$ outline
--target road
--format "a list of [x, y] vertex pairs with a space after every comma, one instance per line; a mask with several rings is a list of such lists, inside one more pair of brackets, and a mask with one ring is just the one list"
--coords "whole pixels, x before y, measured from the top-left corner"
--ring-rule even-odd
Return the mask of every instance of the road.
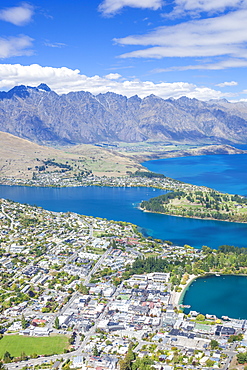
[[233, 358], [237, 353], [236, 350], [235, 350], [238, 343], [236, 343], [236, 342], [232, 344], [229, 350], [223, 352], [228, 356], [226, 360], [226, 362], [222, 369], [222, 370], [226, 370], [228, 369], [231, 362]]
[[12, 218], [8, 215], [5, 213], [3, 205], [1, 205], [1, 209], [4, 216], [10, 220], [10, 229], [13, 230], [14, 226], [14, 222]]
[[100, 258], [96, 263], [85, 280], [84, 283], [84, 285], [87, 285], [91, 279], [92, 276], [98, 269], [103, 263], [105, 259], [111, 252], [113, 248], [114, 247], [110, 247], [110, 248], [106, 250], [106, 251]]
[[[84, 282], [84, 285], [87, 285], [91, 279], [92, 276], [98, 269], [104, 261], [107, 256], [111, 253], [112, 249], [112, 247], [110, 247], [100, 258], [96, 263], [92, 269]], [[56, 316], [57, 317], [63, 315], [66, 310], [73, 304], [75, 300], [80, 294], [81, 293], [75, 292], [74, 292], [72, 296], [68, 302], [62, 307], [60, 311], [55, 314], [54, 313], [54, 317], [52, 321], [49, 325], [49, 328], [52, 328], [54, 324]]]
[[[84, 350], [90, 338], [95, 333], [98, 322], [104, 318], [107, 312], [109, 306], [110, 306], [115, 295], [108, 301], [108, 302], [104, 310], [100, 315], [95, 321], [95, 325], [87, 332], [83, 341], [78, 348], [74, 351], [69, 353], [57, 355], [46, 357], [40, 357], [36, 359], [30, 359], [27, 361], [22, 361], [17, 363], [13, 363], [5, 364], [6, 368], [10, 370], [17, 369], [21, 369], [25, 366], [30, 365], [28, 366], [33, 366], [52, 361], [53, 362], [60, 359], [66, 360], [67, 359], [84, 354], [84, 358], [87, 355]], [[85, 285], [88, 284], [92, 276], [104, 262], [105, 258], [111, 253], [113, 247], [110, 247], [100, 258], [95, 265], [84, 282]], [[75, 300], [79, 295], [79, 293], [75, 292], [67, 303], [63, 307], [59, 312], [54, 315], [54, 319], [49, 324], [50, 329], [53, 325], [54, 321], [56, 317], [61, 315], [72, 305]]]
[[130, 247], [126, 247], [126, 251], [130, 252], [134, 254], [138, 257], [143, 257], [143, 254], [140, 252]]

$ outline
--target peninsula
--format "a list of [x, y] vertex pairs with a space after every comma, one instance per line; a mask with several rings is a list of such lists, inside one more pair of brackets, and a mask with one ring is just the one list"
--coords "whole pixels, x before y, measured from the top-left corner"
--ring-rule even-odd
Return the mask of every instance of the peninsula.
[[147, 201], [143, 201], [139, 207], [143, 210], [153, 212], [185, 217], [220, 220], [235, 222], [247, 222], [247, 198], [243, 196], [226, 194], [207, 188], [203, 190], [174, 191], [151, 199]]

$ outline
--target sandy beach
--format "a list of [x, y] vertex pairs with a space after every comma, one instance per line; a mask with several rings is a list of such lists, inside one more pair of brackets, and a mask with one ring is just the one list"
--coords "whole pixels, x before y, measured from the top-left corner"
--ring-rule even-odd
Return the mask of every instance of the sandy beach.
[[196, 275], [190, 275], [188, 280], [187, 281], [186, 285], [181, 285], [180, 283], [180, 287], [182, 288], [181, 292], [173, 292], [171, 298], [171, 302], [173, 305], [174, 306], [178, 306], [181, 298], [184, 294], [188, 287], [194, 279], [195, 280], [198, 276]]

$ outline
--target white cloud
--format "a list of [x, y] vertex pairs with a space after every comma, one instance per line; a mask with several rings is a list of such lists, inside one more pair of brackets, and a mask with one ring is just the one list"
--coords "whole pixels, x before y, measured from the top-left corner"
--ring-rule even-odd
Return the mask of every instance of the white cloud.
[[119, 74], [117, 73], [111, 73], [105, 76], [104, 77], [110, 80], [115, 80], [121, 78], [119, 77], [123, 77]]
[[44, 44], [45, 46], [55, 48], [62, 48], [66, 46], [68, 46], [64, 43], [57, 43], [59, 42], [52, 43], [48, 41], [45, 41]]
[[175, 66], [164, 68], [158, 68], [151, 71], [151, 73], [159, 73], [175, 71], [179, 71], [198, 70], [221, 70], [231, 68], [238, 68], [247, 67], [247, 59], [243, 59], [231, 58], [230, 59], [222, 60], [218, 62], [212, 63], [207, 63], [191, 65], [179, 66]]
[[186, 10], [198, 10], [207, 12], [217, 10], [224, 10], [229, 7], [234, 8], [242, 6], [245, 2], [244, 0], [216, 0], [218, 1], [212, 0], [176, 0], [175, 2], [177, 7], [178, 6]]
[[15, 56], [30, 55], [32, 54], [32, 50], [29, 49], [31, 48], [33, 39], [25, 35], [20, 35], [16, 37], [0, 38], [0, 58], [7, 58]]
[[231, 81], [229, 82], [225, 82], [217, 84], [216, 86], [223, 87], [232, 86], [236, 86], [239, 84], [235, 81]]
[[144, 9], [147, 8], [151, 9], [156, 10], [162, 7], [163, 1], [164, 0], [104, 0], [99, 6], [99, 11], [103, 13], [103, 14], [107, 16], [116, 14], [118, 12], [123, 8], [126, 7], [140, 8]]
[[34, 8], [30, 4], [24, 3], [20, 6], [7, 8], [0, 10], [0, 20], [6, 21], [18, 26], [22, 26], [30, 22], [34, 13]]
[[127, 53], [123, 54], [119, 57], [126, 58], [132, 57], [137, 58], [154, 58], [177, 57], [204, 57], [227, 56], [231, 58], [247, 58], [246, 48], [247, 42], [247, 9], [240, 10], [216, 17], [212, 18], [196, 20], [185, 22], [171, 26], [167, 26], [159, 27], [148, 34], [129, 36], [113, 40], [122, 45], [137, 45], [147, 47]]
[[[188, 14], [196, 17], [199, 13], [205, 12], [209, 13], [222, 12], [226, 10], [234, 10], [246, 7], [246, 0], [175, 0], [168, 2], [173, 6], [173, 10], [169, 13], [162, 15], [165, 17], [180, 17]], [[103, 0], [99, 6], [99, 10], [105, 15], [113, 15], [118, 12], [124, 7], [145, 8], [149, 8], [155, 10], [162, 8], [162, 6], [168, 4], [163, 0]]]
[[156, 83], [149, 81], [141, 81], [137, 79], [131, 80], [124, 80], [120, 74], [109, 74], [103, 77], [97, 75], [90, 77], [80, 74], [79, 69], [72, 70], [65, 67], [57, 68], [49, 67], [45, 67], [35, 64], [29, 66], [25, 66], [18, 64], [13, 65], [9, 64], [0, 64], [0, 89], [8, 90], [16, 85], [22, 84], [32, 86], [37, 86], [41, 83], [46, 83], [53, 90], [59, 94], [67, 93], [71, 91], [88, 91], [94, 94], [105, 93], [110, 91], [130, 97], [134, 95], [138, 95], [142, 98], [151, 94], [153, 94], [165, 99], [171, 97], [178, 98], [182, 96], [204, 100], [215, 99], [232, 96], [233, 95], [205, 87], [200, 87], [190, 83], [184, 82], [178, 82], [170, 83], [162, 82]]
[[167, 14], [163, 14], [164, 17], [174, 18], [183, 16], [188, 14], [192, 16], [195, 16], [202, 12], [212, 13], [225, 11], [227, 9], [235, 10], [242, 7], [246, 7], [246, 0], [174, 0], [174, 8], [172, 12]]

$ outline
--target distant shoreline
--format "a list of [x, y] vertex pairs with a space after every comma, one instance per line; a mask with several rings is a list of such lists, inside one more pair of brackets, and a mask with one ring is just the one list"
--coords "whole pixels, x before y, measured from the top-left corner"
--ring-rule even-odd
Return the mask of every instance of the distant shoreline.
[[138, 208], [142, 211], [145, 212], [159, 214], [168, 215], [166, 216], [180, 217], [190, 219], [207, 220], [223, 222], [238, 223], [243, 224], [247, 224], [247, 222], [242, 221], [238, 221], [222, 220], [217, 219], [213, 218], [207, 218], [209, 217], [202, 218], [193, 216], [189, 216], [175, 215], [167, 213], [151, 211], [145, 209], [139, 206]]

